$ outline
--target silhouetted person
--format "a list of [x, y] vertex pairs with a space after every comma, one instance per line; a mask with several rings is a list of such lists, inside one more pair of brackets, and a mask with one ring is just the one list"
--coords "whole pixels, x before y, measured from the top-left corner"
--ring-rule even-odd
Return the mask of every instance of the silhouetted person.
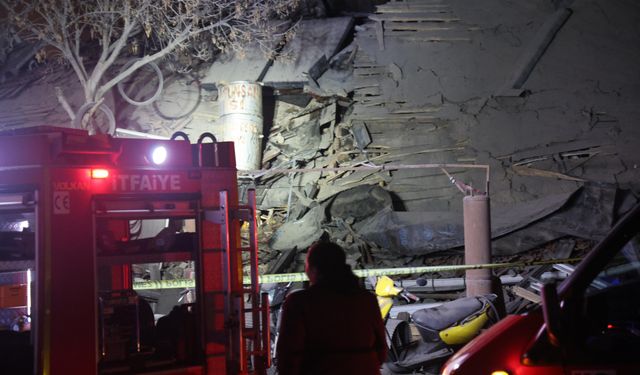
[[380, 368], [385, 359], [387, 350], [384, 326], [375, 296], [361, 287], [357, 278], [345, 262], [346, 258], [343, 249], [335, 243], [322, 242], [312, 245], [308, 250], [305, 267], [311, 286], [307, 289], [290, 294], [284, 303], [276, 353], [279, 375], [315, 375], [320, 374], [343, 375], [361, 375], [380, 374]]

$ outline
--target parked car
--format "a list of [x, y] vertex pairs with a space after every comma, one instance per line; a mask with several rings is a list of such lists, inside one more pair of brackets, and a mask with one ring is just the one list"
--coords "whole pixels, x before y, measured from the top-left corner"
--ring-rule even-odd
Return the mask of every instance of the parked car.
[[543, 286], [542, 303], [539, 308], [523, 315], [510, 315], [473, 340], [456, 353], [442, 368], [442, 373], [446, 375], [488, 374], [497, 375], [553, 374], [590, 375], [609, 375], [640, 374], [640, 203], [625, 215], [599, 244], [595, 246], [578, 265], [572, 274], [557, 287], [553, 283]]

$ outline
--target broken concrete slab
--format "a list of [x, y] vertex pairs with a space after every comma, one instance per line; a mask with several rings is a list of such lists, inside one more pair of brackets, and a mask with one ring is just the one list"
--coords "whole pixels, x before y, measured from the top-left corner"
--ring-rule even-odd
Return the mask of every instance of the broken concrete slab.
[[353, 42], [334, 56], [329, 62], [329, 69], [316, 79], [309, 80], [303, 88], [304, 92], [317, 97], [338, 97], [347, 98], [350, 92], [354, 90], [354, 83], [352, 79], [353, 71], [353, 64], [357, 50], [357, 45]]
[[403, 255], [422, 255], [461, 246], [463, 242], [463, 233], [462, 218], [459, 213], [449, 212], [397, 212], [387, 208], [377, 213], [376, 215], [355, 228], [358, 233], [365, 239], [375, 243], [382, 248]]
[[277, 59], [269, 69], [263, 80], [268, 85], [277, 87], [277, 83], [300, 83], [300, 88], [308, 79], [308, 74], [317, 63], [323, 59], [330, 60], [339, 50], [342, 44], [352, 27], [354, 20], [350, 17], [334, 17], [336, 18], [312, 19], [300, 21], [295, 37], [283, 49], [284, 56], [291, 56], [292, 61]]
[[579, 193], [574, 195], [565, 206], [546, 219], [533, 223], [525, 228], [492, 241], [492, 254], [497, 255], [509, 255], [534, 248], [556, 239], [566, 236], [572, 236], [596, 241], [602, 239], [614, 223], [616, 195], [617, 191], [615, 187], [609, 184], [586, 184]]
[[325, 218], [325, 206], [316, 206], [307, 212], [302, 219], [294, 221], [286, 222], [275, 231], [269, 242], [270, 248], [274, 250], [287, 250], [296, 248], [300, 250], [305, 249], [322, 236], [323, 232], [321, 225]]
[[350, 218], [356, 221], [360, 221], [381, 211], [392, 207], [392, 201], [390, 193], [378, 185], [362, 185], [340, 193], [336, 195], [328, 207], [331, 218], [340, 218], [346, 220]]
[[[353, 225], [359, 235], [383, 248], [405, 255], [423, 255], [435, 252], [459, 247], [464, 245], [464, 233], [462, 212], [396, 212], [389, 209], [384, 209], [374, 216], [360, 224]], [[557, 211], [567, 203], [574, 192], [548, 196], [527, 202], [508, 206], [492, 207], [492, 238], [513, 232], [547, 216]], [[586, 207], [584, 202], [591, 198], [574, 201], [575, 209], [585, 215], [589, 214], [596, 214], [593, 209]], [[570, 223], [562, 223], [555, 221], [549, 226], [554, 226], [557, 233], [568, 233], [572, 232]], [[607, 210], [602, 208], [600, 217], [591, 221], [593, 227], [602, 220], [607, 221], [605, 214]], [[556, 237], [545, 235], [535, 241], [538, 245]], [[507, 251], [510, 255], [531, 248], [514, 247]], [[501, 254], [508, 250], [501, 248]]]

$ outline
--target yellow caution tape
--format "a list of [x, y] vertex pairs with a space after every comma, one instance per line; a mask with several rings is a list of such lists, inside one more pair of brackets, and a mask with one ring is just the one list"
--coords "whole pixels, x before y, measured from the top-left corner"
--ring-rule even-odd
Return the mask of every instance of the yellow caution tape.
[[[384, 276], [405, 275], [453, 271], [458, 271], [480, 269], [507, 268], [518, 268], [531, 266], [555, 264], [560, 263], [574, 263], [578, 262], [583, 258], [568, 258], [564, 259], [555, 259], [527, 262], [490, 263], [486, 264], [432, 266], [393, 268], [371, 269], [358, 269], [353, 271], [355, 275], [362, 278], [372, 276]], [[195, 287], [195, 279], [174, 279], [172, 280], [165, 280], [134, 282], [133, 289], [137, 290], [154, 289], [191, 288]], [[308, 281], [308, 279], [305, 273], [286, 273], [282, 274], [263, 275], [259, 276], [259, 284], [274, 283], [297, 282]], [[250, 284], [250, 277], [244, 277], [243, 283]]]
[[195, 288], [195, 279], [173, 279], [171, 280], [159, 280], [151, 281], [133, 282], [133, 290], [161, 289], [170, 289], [177, 288], [181, 289], [188, 288]]

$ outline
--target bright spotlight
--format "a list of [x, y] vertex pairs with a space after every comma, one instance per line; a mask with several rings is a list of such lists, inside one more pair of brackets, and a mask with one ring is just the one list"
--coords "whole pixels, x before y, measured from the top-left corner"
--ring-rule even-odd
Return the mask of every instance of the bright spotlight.
[[152, 152], [152, 162], [157, 165], [161, 164], [165, 162], [167, 158], [167, 150], [164, 146], [160, 146], [155, 148]]

